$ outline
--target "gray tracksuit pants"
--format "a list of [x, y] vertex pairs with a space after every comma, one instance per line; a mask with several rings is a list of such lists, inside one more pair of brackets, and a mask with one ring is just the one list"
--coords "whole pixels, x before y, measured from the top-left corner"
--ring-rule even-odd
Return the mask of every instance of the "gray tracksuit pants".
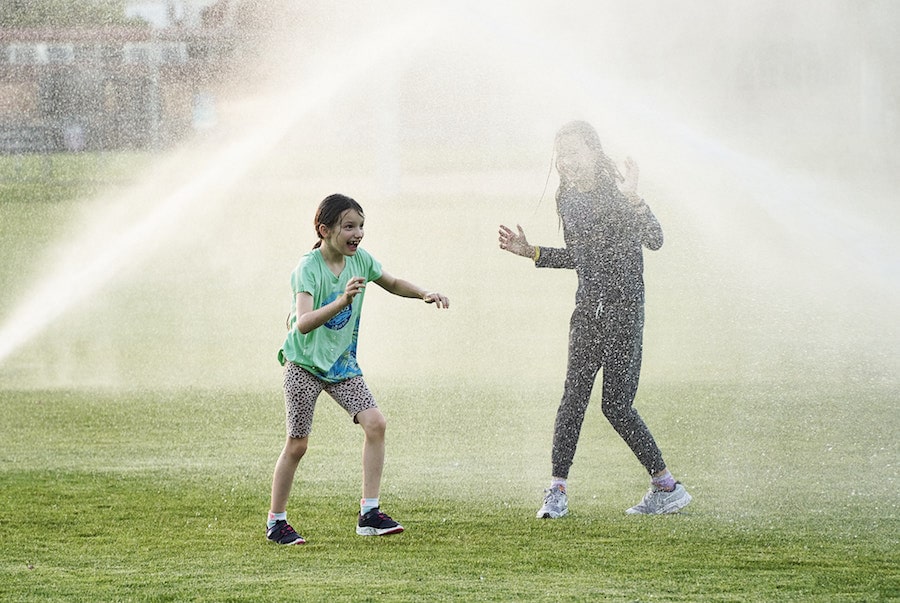
[[637, 391], [641, 364], [644, 307], [642, 303], [624, 303], [592, 306], [578, 305], [570, 320], [568, 364], [563, 396], [556, 417], [552, 453], [552, 476], [566, 478], [572, 464], [583, 421], [597, 374], [602, 367], [602, 412], [650, 474], [666, 468], [661, 453], [647, 426], [632, 405]]

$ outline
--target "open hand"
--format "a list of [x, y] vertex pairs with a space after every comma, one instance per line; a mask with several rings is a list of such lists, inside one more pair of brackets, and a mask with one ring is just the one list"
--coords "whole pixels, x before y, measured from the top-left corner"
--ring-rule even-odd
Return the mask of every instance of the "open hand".
[[639, 168], [635, 160], [631, 157], [627, 157], [624, 162], [625, 171], [624, 178], [624, 182], [620, 184], [620, 190], [624, 193], [636, 193], [638, 184], [639, 174]]
[[517, 233], [504, 225], [500, 225], [499, 234], [499, 244], [500, 248], [524, 257], [533, 257], [534, 253], [534, 247], [528, 243], [526, 236], [521, 226], [517, 225]]
[[431, 304], [432, 302], [438, 308], [449, 308], [449, 298], [438, 292], [430, 292], [423, 295], [423, 300], [427, 303]]

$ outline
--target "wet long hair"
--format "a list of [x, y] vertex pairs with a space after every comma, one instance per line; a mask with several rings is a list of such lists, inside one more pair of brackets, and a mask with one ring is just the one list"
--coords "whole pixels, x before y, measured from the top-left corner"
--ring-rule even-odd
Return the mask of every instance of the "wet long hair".
[[[595, 156], [595, 175], [597, 179], [598, 187], [601, 191], [617, 190], [617, 182], [625, 181], [623, 176], [613, 161], [605, 154], [597, 131], [588, 122], [577, 120], [568, 123], [561, 127], [555, 136], [554, 152], [555, 156], [562, 137], [574, 134], [580, 137]], [[560, 186], [557, 192], [557, 201], [562, 191], [569, 188], [571, 184], [565, 176], [560, 171]]]
[[602, 195], [615, 195], [619, 193], [617, 183], [624, 181], [624, 177], [612, 159], [607, 156], [603, 150], [599, 135], [593, 126], [583, 120], [575, 120], [563, 125], [558, 131], [555, 138], [552, 166], [557, 168], [560, 178], [560, 183], [555, 196], [560, 227], [563, 225], [559, 207], [560, 200], [564, 192], [571, 188], [572, 184], [558, 168], [558, 150], [561, 139], [566, 136], [574, 134], [580, 136], [590, 150], [594, 153], [595, 159], [594, 168], [597, 185], [596, 190]]
[[563, 193], [573, 185], [558, 171], [558, 147], [561, 139], [565, 136], [571, 134], [576, 134], [582, 137], [588, 147], [595, 152], [595, 172], [598, 184], [598, 189], [607, 193], [618, 190], [614, 183], [624, 181], [624, 178], [613, 161], [604, 152], [597, 132], [590, 124], [584, 121], [576, 120], [568, 123], [561, 127], [556, 135], [553, 150], [545, 184], [538, 202], [539, 206], [546, 194], [552, 173], [555, 167], [560, 175], [560, 183], [555, 196], [560, 224], [562, 226], [561, 216], [559, 216], [559, 200]]
[[352, 198], [342, 194], [335, 193], [322, 200], [315, 215], [314, 222], [315, 231], [318, 239], [312, 249], [320, 248], [322, 241], [322, 237], [319, 227], [323, 224], [330, 229], [339, 225], [341, 215], [346, 211], [351, 209], [354, 210], [364, 217], [364, 213], [362, 208], [358, 202]]

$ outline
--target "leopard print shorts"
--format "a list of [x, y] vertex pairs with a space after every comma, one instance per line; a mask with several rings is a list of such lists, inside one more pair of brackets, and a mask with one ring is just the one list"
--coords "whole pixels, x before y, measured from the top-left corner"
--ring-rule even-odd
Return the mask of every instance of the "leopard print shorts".
[[358, 376], [336, 383], [324, 382], [293, 362], [287, 361], [284, 367], [284, 393], [286, 412], [286, 427], [288, 436], [296, 438], [306, 437], [311, 433], [314, 410], [319, 395], [324, 390], [346, 411], [357, 424], [357, 414], [365, 410], [377, 407], [374, 397], [362, 377]]

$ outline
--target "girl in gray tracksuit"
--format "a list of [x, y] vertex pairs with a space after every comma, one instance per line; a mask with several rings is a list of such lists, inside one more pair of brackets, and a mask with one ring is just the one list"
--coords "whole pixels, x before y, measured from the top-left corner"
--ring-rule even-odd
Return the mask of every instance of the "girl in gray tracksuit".
[[555, 149], [560, 185], [556, 195], [557, 210], [564, 235], [565, 248], [530, 246], [521, 227], [516, 231], [500, 226], [500, 248], [533, 259], [537, 267], [575, 269], [578, 279], [575, 308], [570, 321], [567, 371], [563, 396], [556, 416], [552, 453], [552, 479], [538, 518], [559, 518], [568, 512], [566, 482], [597, 373], [603, 368], [601, 409], [606, 417], [651, 476], [651, 487], [641, 502], [625, 512], [643, 514], [675, 513], [692, 500], [682, 485], [674, 480], [649, 429], [633, 406], [640, 374], [644, 317], [643, 246], [656, 251], [664, 243], [660, 224], [636, 191], [638, 171], [635, 162], [627, 159], [625, 178], [605, 154], [596, 131], [588, 123], [579, 121], [567, 124], [557, 133]]

